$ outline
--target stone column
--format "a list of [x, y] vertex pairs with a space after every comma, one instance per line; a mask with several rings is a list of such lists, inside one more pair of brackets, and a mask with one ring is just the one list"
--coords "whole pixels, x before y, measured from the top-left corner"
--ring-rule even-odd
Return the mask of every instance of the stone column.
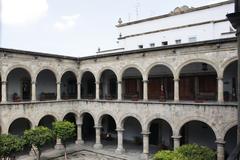
[[148, 160], [149, 158], [149, 136], [150, 132], [142, 132], [143, 138], [143, 153], [141, 157], [143, 160]]
[[223, 94], [224, 90], [223, 83], [223, 78], [218, 78], [218, 102], [220, 103], [224, 102], [224, 98]]
[[119, 101], [122, 100], [122, 82], [120, 81], [118, 81], [118, 99]]
[[2, 101], [1, 102], [3, 103], [7, 101], [7, 82], [6, 81], [2, 81]]
[[81, 82], [78, 82], [77, 85], [77, 98], [78, 100], [81, 99]]
[[61, 82], [57, 82], [57, 100], [61, 100]]
[[225, 154], [224, 149], [225, 141], [223, 140], [218, 140], [216, 141], [217, 147], [217, 160], [224, 160], [225, 159], [224, 152]]
[[143, 100], [146, 101], [148, 100], [148, 80], [143, 80]]
[[179, 101], [179, 79], [174, 79], [174, 100], [175, 102]]
[[180, 148], [180, 144], [181, 136], [172, 136], [174, 143], [173, 141], [174, 145], [174, 150], [176, 150], [179, 146]]
[[96, 100], [99, 100], [99, 84], [101, 83], [97, 82], [96, 83]]
[[31, 96], [32, 94], [32, 101], [36, 101], [36, 82], [34, 81], [32, 81], [32, 88], [31, 86], [32, 91]]
[[78, 144], [84, 144], [84, 142], [82, 138], [82, 124], [81, 123], [77, 124], [79, 123], [75, 124], [77, 125], [77, 139], [75, 143]]
[[123, 129], [119, 128], [121, 129], [116, 129], [118, 137], [118, 144], [117, 148], [115, 152], [118, 154], [121, 154], [125, 152], [125, 149], [123, 147], [123, 133], [124, 129]]
[[64, 148], [63, 143], [62, 145], [61, 139], [57, 138], [55, 147], [54, 148], [59, 150]]
[[102, 126], [95, 126], [96, 134], [96, 143], [94, 145], [94, 149], [102, 149], [103, 147], [103, 145], [101, 143], [101, 130]]

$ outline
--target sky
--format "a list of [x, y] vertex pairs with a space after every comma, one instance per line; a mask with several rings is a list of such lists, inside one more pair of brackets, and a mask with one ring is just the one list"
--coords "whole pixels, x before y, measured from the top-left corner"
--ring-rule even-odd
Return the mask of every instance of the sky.
[[122, 22], [127, 22], [168, 13], [178, 6], [187, 5], [193, 7], [205, 5], [226, 0], [0, 0], [0, 47], [17, 49], [41, 52], [78, 57], [82, 57], [91, 55], [95, 55], [99, 47], [102, 50], [117, 48], [117, 40], [118, 34], [117, 29], [115, 26], [121, 16]]

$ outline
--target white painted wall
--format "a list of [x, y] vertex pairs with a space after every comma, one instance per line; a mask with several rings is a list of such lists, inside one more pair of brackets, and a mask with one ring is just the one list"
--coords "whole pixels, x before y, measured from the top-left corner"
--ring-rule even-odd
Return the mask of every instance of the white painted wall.
[[[213, 22], [201, 25], [184, 28], [175, 29], [166, 31], [149, 34], [133, 37], [128, 38], [119, 40], [119, 47], [123, 47], [126, 50], [130, 50], [137, 49], [139, 45], [143, 45], [144, 48], [150, 48], [150, 43], [155, 43], [155, 46], [161, 46], [163, 41], [168, 41], [168, 45], [176, 44], [175, 40], [181, 39], [182, 43], [188, 43], [190, 37], [197, 37], [197, 41], [209, 40], [222, 38], [233, 37], [236, 35], [234, 33], [228, 34], [221, 34], [224, 33], [230, 32], [230, 28], [231, 24], [227, 21], [223, 22], [213, 23]], [[125, 26], [118, 28], [120, 34], [121, 32], [122, 37], [137, 34], [175, 27], [179, 27], [181, 26], [199, 23], [209, 21], [214, 21], [226, 19], [226, 14], [233, 12], [234, 8], [234, 4], [232, 3], [216, 7], [187, 13], [154, 20], [144, 22]]]

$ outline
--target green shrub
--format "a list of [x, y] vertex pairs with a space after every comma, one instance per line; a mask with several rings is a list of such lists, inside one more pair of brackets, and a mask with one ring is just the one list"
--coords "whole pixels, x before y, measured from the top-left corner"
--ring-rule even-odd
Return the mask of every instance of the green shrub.
[[198, 144], [186, 144], [188, 145], [184, 145], [180, 147], [175, 151], [180, 154], [181, 154], [185, 157], [191, 160], [213, 160], [215, 157], [215, 152], [207, 147], [196, 145]]
[[172, 151], [160, 151], [158, 152], [154, 155], [153, 160], [191, 160], [189, 159], [188, 159], [182, 155], [176, 152]]

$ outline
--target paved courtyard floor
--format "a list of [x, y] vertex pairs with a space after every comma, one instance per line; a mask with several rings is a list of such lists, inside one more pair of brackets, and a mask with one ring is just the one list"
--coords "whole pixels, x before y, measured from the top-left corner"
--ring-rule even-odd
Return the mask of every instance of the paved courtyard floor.
[[[139, 160], [141, 159], [142, 149], [142, 145], [136, 145], [129, 143], [125, 143], [124, 147], [126, 151], [122, 154], [117, 154], [116, 155], [115, 150], [117, 146], [115, 142], [111, 142], [111, 143], [103, 141], [103, 149], [96, 150], [92, 147], [94, 144], [94, 142], [86, 142], [84, 145], [70, 144], [67, 146], [68, 158], [70, 160]], [[48, 149], [42, 153], [41, 159], [44, 160], [50, 159], [53, 160], [64, 160], [64, 150]], [[19, 160], [34, 160], [34, 156], [24, 155], [17, 158]], [[158, 149], [155, 147], [150, 147], [152, 153], [156, 151]]]

